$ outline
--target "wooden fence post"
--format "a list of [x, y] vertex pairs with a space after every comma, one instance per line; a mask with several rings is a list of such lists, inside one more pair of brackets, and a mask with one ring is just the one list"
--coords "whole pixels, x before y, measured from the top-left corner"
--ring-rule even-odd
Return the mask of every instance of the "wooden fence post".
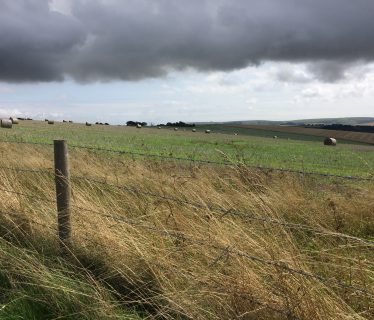
[[71, 243], [71, 225], [70, 221], [71, 201], [70, 171], [69, 168], [68, 151], [67, 142], [64, 140], [54, 140], [54, 151], [55, 173], [56, 194], [58, 217], [58, 234], [61, 246], [62, 251], [66, 251]]

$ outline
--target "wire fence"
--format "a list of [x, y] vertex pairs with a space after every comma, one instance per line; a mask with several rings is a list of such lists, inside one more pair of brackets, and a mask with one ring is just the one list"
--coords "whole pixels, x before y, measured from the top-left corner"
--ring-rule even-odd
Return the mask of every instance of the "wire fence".
[[[103, 152], [106, 152], [123, 155], [137, 156], [147, 158], [151, 158], [165, 160], [179, 161], [202, 164], [222, 166], [244, 166], [244, 167], [265, 172], [279, 172], [295, 174], [303, 176], [316, 176], [330, 178], [334, 178], [361, 181], [374, 181], [374, 177], [351, 176], [334, 174], [311, 171], [299, 170], [287, 168], [271, 167], [259, 165], [252, 165], [241, 162], [227, 161], [218, 161], [192, 158], [188, 157], [180, 157], [155, 154], [140, 152], [136, 152], [124, 150], [119, 150], [94, 146], [76, 145], [73, 144], [68, 146], [71, 148]], [[28, 144], [32, 145], [51, 146], [54, 144], [44, 142], [32, 142], [22, 141], [0, 140], [0, 143]]]
[[202, 209], [207, 209], [207, 210], [220, 213], [220, 218], [223, 218], [227, 216], [232, 216], [241, 218], [245, 220], [257, 221], [265, 223], [280, 225], [287, 228], [300, 230], [317, 234], [318, 235], [322, 235], [350, 240], [357, 241], [370, 246], [374, 245], [374, 241], [368, 239], [364, 239], [350, 235], [344, 234], [342, 233], [316, 229], [304, 224], [295, 223], [291, 223], [272, 218], [265, 216], [260, 216], [252, 212], [243, 212], [231, 209], [225, 209], [212, 203], [200, 203], [163, 195], [157, 193], [146, 191], [133, 187], [121, 185], [117, 185], [84, 176], [71, 176], [72, 180], [81, 181], [86, 181], [130, 192], [139, 195], [149, 196], [161, 200], [170, 201], [179, 204], [187, 205]]
[[[224, 245], [217, 243], [212, 243], [211, 239], [196, 238], [178, 230], [160, 228], [131, 219], [125, 218], [123, 213], [95, 210], [83, 207], [73, 204], [72, 209], [95, 213], [103, 218], [114, 220], [117, 223], [130, 225], [130, 226], [143, 229], [149, 232], [156, 233], [164, 237], [173, 237], [183, 242], [187, 242], [199, 246], [204, 246], [219, 251], [220, 255], [212, 262], [214, 264], [226, 256], [232, 255], [264, 265], [270, 266], [281, 272], [319, 281], [319, 282], [346, 290], [351, 290], [357, 293], [373, 298], [374, 296], [373, 292], [367, 288], [344, 282], [334, 278], [330, 278], [309, 272], [292, 266], [290, 262], [257, 256], [240, 250], [233, 245]], [[259, 215], [253, 212], [242, 212], [231, 209], [225, 209], [215, 204], [207, 203], [201, 203], [143, 190], [130, 186], [118, 185], [99, 180], [93, 177], [79, 176], [72, 176], [71, 180], [97, 184], [103, 186], [110, 188], [115, 188], [132, 194], [152, 197], [157, 199], [201, 209], [219, 213], [221, 219], [228, 216], [237, 217], [246, 220], [256, 221], [273, 225], [278, 225], [286, 228], [309, 232], [320, 235], [339, 238], [347, 240], [356, 241], [370, 247], [374, 246], [374, 241], [357, 237], [350, 235], [312, 227], [304, 224], [292, 223], [269, 217], [265, 215]], [[0, 191], [2, 192], [29, 199], [35, 199], [43, 202], [56, 204], [56, 201], [51, 199], [46, 196], [35, 195], [31, 193], [20, 192], [4, 187], [0, 187]], [[50, 169], [42, 169], [20, 168], [1, 166], [0, 169], [22, 173], [43, 174], [54, 176], [57, 174]], [[161, 158], [180, 160], [197, 161], [192, 159], [133, 153], [128, 152], [82, 146], [74, 146], [72, 147], [94, 150], [107, 151], [146, 156], [154, 156]], [[14, 212], [0, 211], [1, 213], [14, 215]], [[356, 179], [371, 180], [363, 178], [355, 177]], [[224, 165], [237, 165], [232, 163]], [[342, 176], [329, 175], [329, 176], [340, 177]], [[216, 163], [203, 161], [205, 163]], [[351, 179], [353, 177], [343, 177]]]
[[[287, 316], [287, 319], [302, 320], [295, 315], [294, 315], [292, 311], [287, 309], [282, 309], [272, 304], [266, 303], [268, 302], [261, 301], [256, 298], [252, 294], [241, 291], [236, 291], [220, 290], [219, 293], [223, 295], [227, 295], [228, 294], [237, 296], [240, 295], [243, 299], [247, 300], [253, 304], [257, 305], [261, 307], [266, 308], [279, 314]], [[34, 224], [50, 230], [55, 231], [51, 226], [45, 223], [36, 220], [30, 217], [25, 211], [21, 213], [25, 216], [27, 215], [27, 219], [25, 218], [25, 221], [30, 222]], [[14, 218], [20, 216], [21, 212], [14, 211], [8, 211], [0, 210], [0, 214], [6, 217], [10, 222], [14, 222]], [[166, 231], [161, 229], [153, 228], [152, 230], [153, 232], [158, 231], [156, 232]], [[88, 237], [82, 237], [87, 241], [93, 241]], [[173, 234], [169, 232], [170, 233], [163, 233], [164, 237], [165, 235], [169, 236]], [[19, 231], [22, 232], [19, 228], [15, 228]], [[200, 245], [202, 242], [196, 242]], [[12, 232], [12, 229], [7, 232]], [[136, 224], [140, 227], [141, 225]], [[83, 209], [78, 207], [76, 208]]]
[[[360, 238], [352, 235], [326, 230], [321, 226], [321, 229], [317, 229], [305, 224], [297, 223], [292, 223], [257, 214], [253, 212], [244, 212], [235, 210], [231, 208], [227, 209], [221, 207], [215, 204], [204, 202], [205, 203], [200, 203], [192, 201], [143, 190], [132, 186], [119, 185], [100, 180], [87, 176], [75, 176], [71, 176], [72, 181], [80, 181], [92, 183], [107, 187], [113, 188], [124, 191], [129, 192], [138, 196], [140, 195], [147, 196], [160, 200], [169, 201], [178, 204], [191, 206], [195, 208], [206, 210], [219, 213], [221, 219], [228, 216], [238, 217], [244, 220], [257, 221], [262, 223], [266, 223], [274, 225], [279, 225], [286, 228], [303, 231], [325, 236], [338, 238], [355, 241], [370, 246], [374, 246], [374, 240]], [[0, 169], [18, 172], [26, 172], [51, 175], [49, 176], [55, 176], [52, 170], [35, 170], [22, 168], [0, 167]], [[55, 200], [51, 200], [47, 198], [19, 192], [17, 192], [8, 189], [0, 188], [0, 191], [6, 192], [33, 199], [55, 203]]]
[[[111, 219], [119, 223], [124, 223], [139, 228], [164, 236], [177, 238], [183, 242], [188, 242], [197, 245], [201, 245], [224, 252], [226, 254], [233, 254], [246, 259], [266, 265], [270, 265], [293, 274], [295, 274], [320, 281], [324, 283], [336, 286], [345, 289], [350, 289], [374, 297], [373, 293], [367, 289], [353, 285], [344, 283], [335, 279], [331, 279], [310, 273], [301, 269], [296, 269], [287, 265], [286, 261], [274, 260], [270, 260], [255, 256], [239, 250], [231, 246], [225, 246], [214, 244], [212, 244], [210, 240], [193, 238], [187, 234], [177, 230], [173, 230], [163, 229], [141, 223], [138, 221], [126, 218], [116, 213], [111, 213], [90, 209], [75, 205], [72, 207], [76, 209], [97, 214], [104, 218]], [[314, 230], [316, 232], [320, 234], [330, 235], [343, 238], [362, 242], [370, 246], [374, 246], [374, 242], [372, 241], [359, 238], [343, 234], [324, 232], [308, 228], [308, 231]], [[18, 192], [8, 189], [0, 188], [1, 191], [32, 199], [36, 199], [46, 202], [55, 204], [55, 201], [44, 197], [40, 197], [30, 194]], [[296, 228], [301, 227], [302, 231], [304, 226], [295, 224], [291, 227]], [[275, 222], [283, 225], [288, 224], [277, 221]], [[38, 222], [37, 222], [38, 225], [47, 226]], [[266, 219], [261, 219], [262, 222], [267, 221]], [[273, 224], [275, 221], [270, 220]], [[1, 213], [5, 213], [3, 210]], [[10, 213], [14, 215], [14, 212]]]

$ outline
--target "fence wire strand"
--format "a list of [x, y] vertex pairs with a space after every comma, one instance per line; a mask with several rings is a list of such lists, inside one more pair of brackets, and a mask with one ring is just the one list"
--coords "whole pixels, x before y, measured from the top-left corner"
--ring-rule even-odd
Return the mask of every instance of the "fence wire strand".
[[16, 191], [3, 188], [0, 187], [0, 191], [17, 195], [25, 197], [31, 199], [35, 199], [46, 202], [50, 203], [54, 203], [57, 201], [53, 200], [43, 197], [45, 198], [41, 197], [35, 195]]
[[[349, 180], [368, 181], [374, 181], [374, 178], [368, 177], [352, 176], [348, 176], [318, 172], [309, 171], [305, 171], [293, 169], [282, 168], [261, 166], [257, 165], [251, 165], [243, 163], [238, 162], [218, 161], [199, 159], [190, 158], [186, 157], [177, 157], [146, 153], [112, 149], [92, 146], [79, 145], [70, 144], [69, 148], [83, 149], [95, 151], [106, 152], [144, 157], [149, 158], [155, 158], [167, 160], [186, 161], [194, 163], [209, 164], [219, 165], [224, 166], [242, 166], [262, 171], [270, 171], [283, 172], [302, 175], [317, 176], [325, 177], [330, 178], [336, 178]], [[36, 145], [51, 146], [54, 145], [50, 143], [38, 142], [14, 141], [8, 140], [0, 140], [0, 142], [5, 143], [25, 144]]]
[[53, 169], [34, 169], [24, 168], [14, 167], [0, 166], [0, 170], [3, 170], [12, 171], [24, 173], [24, 172], [35, 173], [45, 174], [54, 175]]
[[178, 230], [174, 230], [162, 229], [140, 223], [133, 220], [95, 210], [73, 205], [77, 209], [94, 213], [121, 223], [125, 223], [134, 227], [138, 227], [163, 236], [172, 237], [198, 245], [203, 245], [213, 249], [233, 254], [246, 259], [266, 265], [269, 265], [288, 272], [294, 274], [300, 275], [304, 277], [317, 280], [324, 283], [334, 285], [341, 288], [352, 290], [374, 297], [373, 293], [365, 288], [360, 287], [353, 285], [344, 283], [338, 280], [324, 277], [324, 276], [314, 274], [301, 269], [296, 269], [289, 266], [285, 261], [275, 260], [270, 260], [255, 256], [229, 246], [216, 245], [204, 239], [194, 239], [188, 235]]
[[[125, 218], [117, 214], [111, 214], [74, 205], [75, 209], [91, 212], [120, 223], [124, 223], [133, 227], [145, 229], [151, 232], [156, 233], [164, 237], [172, 237], [199, 246], [205, 246], [223, 252], [212, 262], [213, 266], [224, 256], [232, 255], [264, 265], [273, 267], [278, 271], [300, 276], [347, 290], [351, 290], [357, 293], [373, 298], [374, 294], [371, 290], [341, 281], [337, 279], [323, 276], [290, 266], [286, 261], [265, 258], [250, 254], [231, 246], [215, 244], [205, 239], [198, 239], [178, 230], [163, 229], [137, 221]], [[207, 209], [221, 213], [222, 218], [229, 215], [245, 219], [259, 221], [265, 223], [280, 225], [287, 228], [301, 230], [321, 235], [330, 236], [360, 242], [369, 246], [374, 246], [374, 241], [345, 234], [316, 229], [304, 224], [291, 223], [267, 217], [261, 216], [248, 212], [242, 212], [230, 209], [225, 209], [217, 205], [208, 203], [203, 204], [160, 194], [153, 192], [145, 191], [132, 187], [113, 184], [90, 177], [78, 176], [71, 176], [72, 180], [89, 182], [123, 190], [139, 195], [149, 196], [158, 199], [191, 206], [201, 209]], [[290, 169], [265, 167], [225, 161], [221, 162], [215, 161], [153, 154], [109, 149], [89, 146], [69, 145], [73, 148], [107, 152], [152, 158], [169, 160], [186, 161], [196, 163], [230, 166], [242, 166], [258, 170], [284, 172], [305, 175], [312, 175], [353, 180], [374, 181], [374, 179], [354, 176], [346, 176], [316, 172], [308, 172]], [[260, 301], [249, 295], [245, 298], [259, 306], [287, 316], [287, 318], [300, 320], [291, 311], [281, 309]], [[35, 169], [14, 167], [0, 166], [0, 170], [5, 170], [23, 173], [33, 173], [54, 175], [53, 169]], [[28, 198], [55, 204], [54, 200], [27, 193], [15, 191], [0, 187], [0, 191]], [[6, 143], [14, 143], [36, 145], [53, 146], [49, 143], [17, 141], [0, 141]], [[52, 227], [29, 217], [25, 220], [54, 231]], [[0, 210], [1, 214], [11, 217], [21, 213]], [[225, 292], [225, 294], [244, 294], [236, 292]]]
[[280, 225], [287, 228], [301, 230], [314, 233], [318, 235], [322, 235], [346, 239], [348, 240], [357, 241], [369, 246], [374, 246], [374, 241], [353, 236], [341, 233], [321, 230], [316, 229], [304, 224], [290, 223], [267, 217], [261, 216], [248, 212], [242, 212], [230, 209], [224, 209], [216, 205], [207, 203], [203, 204], [159, 194], [153, 192], [143, 191], [134, 187], [113, 184], [98, 180], [93, 178], [81, 176], [72, 176], [71, 179], [74, 180], [86, 181], [131, 192], [140, 195], [150, 196], [157, 199], [169, 201], [180, 204], [189, 205], [201, 209], [207, 209], [221, 213], [221, 218], [225, 216], [233, 216], [248, 220], [253, 220], [273, 224]]

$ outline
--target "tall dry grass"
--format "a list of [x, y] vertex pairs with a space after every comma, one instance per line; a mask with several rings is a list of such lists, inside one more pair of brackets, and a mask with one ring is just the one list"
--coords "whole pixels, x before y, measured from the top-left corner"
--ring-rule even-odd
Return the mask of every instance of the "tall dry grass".
[[[56, 234], [56, 214], [53, 176], [44, 173], [20, 172], [0, 168], [0, 189], [16, 191], [21, 195], [0, 190], [1, 230], [1, 273], [5, 274], [10, 287], [21, 289], [26, 285], [44, 289], [33, 298], [51, 304], [62, 319], [75, 314], [88, 319], [118, 318], [193, 319], [374, 319], [374, 245], [336, 235], [341, 233], [374, 240], [374, 184], [317, 179], [285, 174], [255, 172], [242, 167], [201, 166], [191, 163], [160, 162], [79, 150], [71, 150], [73, 205], [72, 219], [73, 245], [70, 257], [59, 258]], [[47, 147], [9, 144], [0, 144], [1, 166], [38, 169], [53, 168], [53, 150]], [[321, 234], [288, 226], [284, 223], [304, 224], [321, 231]], [[133, 191], [78, 178], [89, 177], [112, 184], [131, 187]], [[69, 308], [57, 301], [65, 301], [68, 296]], [[308, 277], [307, 272], [324, 278]], [[303, 270], [305, 274], [291, 271]]]

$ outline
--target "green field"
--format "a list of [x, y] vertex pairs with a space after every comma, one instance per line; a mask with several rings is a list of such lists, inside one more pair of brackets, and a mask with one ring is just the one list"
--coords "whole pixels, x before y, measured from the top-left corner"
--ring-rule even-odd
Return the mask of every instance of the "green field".
[[[204, 127], [197, 127], [198, 131], [149, 128], [139, 129], [121, 126], [87, 126], [77, 124], [24, 121], [10, 129], [0, 129], [0, 250], [0, 319], [72, 319], [94, 320], [171, 319], [224, 320], [280, 319], [331, 320], [374, 319], [374, 249], [374, 186], [371, 182], [274, 172], [263, 172], [240, 166], [204, 165], [170, 159], [176, 157], [235, 162], [336, 174], [368, 177], [373, 172], [374, 146], [341, 143], [336, 147], [324, 147], [319, 138], [290, 135], [273, 140], [271, 131], [249, 129], [236, 135], [225, 127], [211, 126], [212, 134], [204, 134]], [[71, 214], [71, 240], [68, 244], [69, 253], [60, 248], [56, 202], [52, 139], [68, 139], [70, 156]], [[103, 149], [167, 156], [168, 160], [108, 151]], [[72, 146], [90, 146], [99, 150], [79, 149]]]
[[[198, 132], [194, 133], [188, 128], [177, 131], [170, 129], [145, 128], [139, 129], [122, 126], [94, 126], [90, 127], [80, 124], [56, 123], [52, 125], [39, 121], [22, 121], [19, 125], [15, 125], [12, 129], [0, 129], [0, 140], [26, 142], [52, 143], [53, 139], [63, 138], [68, 140], [70, 146], [75, 145], [91, 146], [109, 149], [173, 157], [190, 158], [196, 160], [202, 160], [240, 162], [249, 165], [299, 170], [341, 175], [371, 177], [374, 172], [374, 147], [369, 145], [357, 144], [345, 141], [336, 147], [329, 147], [323, 146], [321, 138], [317, 137], [268, 131], [232, 128], [217, 125], [197, 126]], [[211, 128], [212, 134], [203, 133], [205, 128]], [[277, 135], [280, 139], [273, 139], [273, 135]], [[235, 137], [234, 132], [240, 134]]]

